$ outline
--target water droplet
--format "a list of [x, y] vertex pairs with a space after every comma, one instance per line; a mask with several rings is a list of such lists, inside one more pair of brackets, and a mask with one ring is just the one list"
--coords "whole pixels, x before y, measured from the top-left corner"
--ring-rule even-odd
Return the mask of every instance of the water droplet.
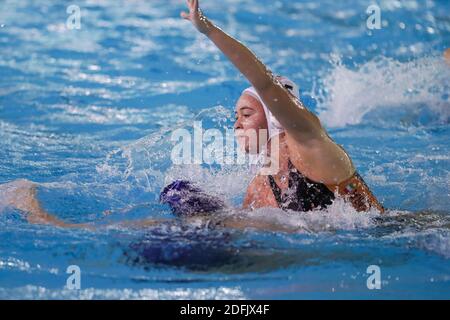
[[99, 71], [101, 69], [100, 66], [96, 65], [89, 65], [88, 68], [90, 71]]

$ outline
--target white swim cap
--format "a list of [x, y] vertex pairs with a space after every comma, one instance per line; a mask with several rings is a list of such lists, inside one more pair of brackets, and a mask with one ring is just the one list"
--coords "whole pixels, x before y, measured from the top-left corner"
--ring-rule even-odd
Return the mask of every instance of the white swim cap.
[[[277, 119], [273, 115], [270, 111], [257, 92], [254, 87], [250, 87], [245, 89], [242, 94], [248, 94], [255, 98], [260, 102], [263, 107], [267, 121], [269, 139], [285, 131], [284, 129]], [[286, 77], [280, 76], [276, 76], [277, 80], [298, 99], [300, 95], [299, 91], [299, 87], [292, 81]]]

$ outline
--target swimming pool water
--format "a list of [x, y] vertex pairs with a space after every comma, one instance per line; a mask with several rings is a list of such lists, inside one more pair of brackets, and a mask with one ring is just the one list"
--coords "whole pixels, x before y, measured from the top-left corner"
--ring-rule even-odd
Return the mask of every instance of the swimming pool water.
[[[303, 100], [322, 120], [333, 138], [347, 149], [362, 176], [390, 212], [381, 218], [374, 213], [360, 215], [338, 201], [328, 211], [305, 214], [286, 213], [272, 208], [244, 214], [287, 226], [301, 227], [302, 232], [292, 233], [212, 229], [200, 224], [184, 224], [171, 216], [168, 208], [157, 203], [159, 192], [166, 182], [182, 177], [199, 182], [207, 191], [218, 193], [232, 206], [238, 209], [251, 175], [240, 166], [174, 166], [170, 160], [172, 129], [192, 126], [193, 120], [202, 120], [204, 128], [232, 128], [234, 102], [248, 84], [212, 44], [178, 16], [186, 2], [177, 0], [127, 1], [78, 0], [73, 3], [81, 8], [81, 30], [67, 30], [67, 1], [22, 1], [2, 0], [0, 14], [0, 184], [23, 178], [39, 183], [38, 196], [46, 209], [66, 221], [103, 223], [145, 218], [173, 220], [158, 227], [144, 229], [112, 227], [89, 231], [28, 224], [21, 213], [8, 208], [0, 217], [0, 298], [55, 299], [65, 298], [100, 299], [257, 299], [342, 298], [450, 298], [450, 215], [449, 170], [450, 68], [442, 60], [442, 53], [450, 44], [450, 1], [380, 1], [382, 29], [370, 30], [366, 28], [367, 10], [372, 1], [306, 1], [232, 0], [200, 2], [206, 14], [222, 28], [248, 45], [274, 72], [288, 76], [300, 85]], [[81, 290], [65, 289], [68, 265], [78, 265], [81, 270]], [[381, 272], [381, 290], [369, 290], [366, 285], [369, 265], [379, 265]], [[0, 206], [7, 204], [0, 190]], [[103, 210], [113, 210], [113, 214], [105, 218]]]

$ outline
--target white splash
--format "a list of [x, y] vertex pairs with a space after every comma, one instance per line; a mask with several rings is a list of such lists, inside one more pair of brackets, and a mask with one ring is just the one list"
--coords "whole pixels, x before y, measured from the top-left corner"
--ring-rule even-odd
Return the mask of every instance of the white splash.
[[241, 300], [246, 298], [240, 287], [227, 287], [223, 286], [216, 288], [175, 288], [171, 290], [165, 289], [131, 289], [127, 288], [123, 289], [106, 289], [88, 288], [80, 290], [58, 289], [51, 289], [39, 286], [27, 285], [27, 286], [15, 288], [0, 288], [0, 298], [5, 299], [64, 299], [96, 300], [98, 299], [121, 300], [191, 300]]
[[269, 225], [274, 225], [274, 231], [278, 229], [299, 233], [333, 232], [337, 230], [358, 230], [370, 228], [375, 226], [374, 218], [379, 216], [379, 212], [375, 210], [362, 213], [357, 211], [347, 202], [342, 199], [337, 198], [331, 205], [324, 210], [316, 210], [309, 212], [300, 212], [286, 211], [276, 208], [262, 208], [252, 211], [238, 212], [256, 221], [265, 222]]
[[[365, 115], [380, 108], [415, 108], [419, 105], [425, 105], [446, 124], [450, 118], [450, 103], [448, 94], [450, 90], [450, 68], [440, 56], [423, 58], [407, 62], [400, 62], [390, 58], [381, 57], [354, 68], [350, 68], [342, 64], [339, 58], [333, 57], [333, 69], [321, 80], [320, 89], [312, 90], [318, 101], [319, 117], [328, 127], [343, 127], [347, 125], [359, 124], [363, 119]], [[388, 110], [385, 115], [389, 117]]]

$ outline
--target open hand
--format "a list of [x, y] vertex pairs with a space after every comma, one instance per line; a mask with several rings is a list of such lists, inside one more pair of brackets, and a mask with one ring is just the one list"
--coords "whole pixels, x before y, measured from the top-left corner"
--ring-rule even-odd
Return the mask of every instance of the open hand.
[[204, 34], [208, 34], [212, 27], [212, 25], [210, 21], [204, 16], [202, 12], [199, 8], [199, 1], [197, 0], [187, 0], [187, 5], [189, 10], [188, 14], [187, 12], [181, 12], [181, 17], [187, 20], [191, 21], [198, 31]]

